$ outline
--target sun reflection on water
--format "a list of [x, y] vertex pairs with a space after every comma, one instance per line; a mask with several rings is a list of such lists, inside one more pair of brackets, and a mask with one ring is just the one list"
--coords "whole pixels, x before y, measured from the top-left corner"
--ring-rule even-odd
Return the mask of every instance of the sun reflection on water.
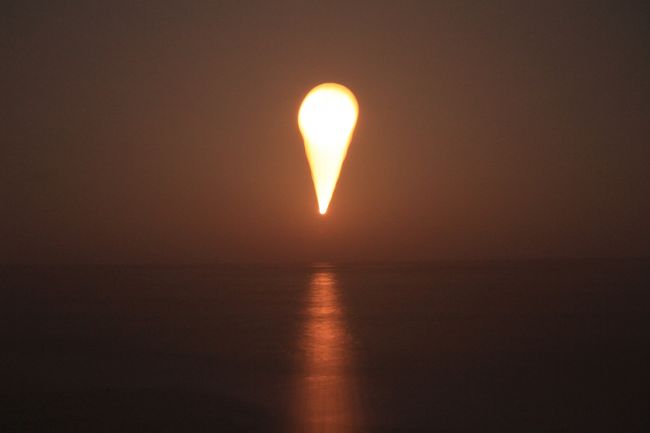
[[300, 408], [298, 416], [298, 431], [304, 433], [350, 433], [359, 431], [359, 413], [356, 403], [356, 392], [352, 376], [352, 356], [349, 338], [345, 326], [343, 313], [338, 296], [338, 286], [333, 272], [326, 268], [315, 269], [310, 282], [308, 300], [306, 308], [306, 318], [301, 343], [304, 359], [304, 366], [300, 380], [297, 406]]

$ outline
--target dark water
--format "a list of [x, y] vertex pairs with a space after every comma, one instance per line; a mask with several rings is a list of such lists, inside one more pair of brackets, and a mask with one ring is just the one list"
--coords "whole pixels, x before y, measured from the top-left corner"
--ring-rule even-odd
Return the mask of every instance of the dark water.
[[640, 261], [551, 261], [530, 263], [479, 263], [342, 266], [91, 267], [0, 267], [0, 399], [2, 432], [342, 432], [647, 432], [650, 404], [650, 263]]

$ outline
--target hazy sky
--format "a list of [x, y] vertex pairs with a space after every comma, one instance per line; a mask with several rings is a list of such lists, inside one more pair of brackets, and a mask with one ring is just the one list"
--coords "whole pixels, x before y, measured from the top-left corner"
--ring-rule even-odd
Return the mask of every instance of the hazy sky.
[[[584, 2], [284, 1], [184, 1], [103, 2], [11, 1], [0, 10], [1, 93], [0, 116], [0, 262], [173, 262], [494, 258], [601, 256], [647, 256], [650, 249], [650, 7], [648, 2]], [[338, 81], [354, 91], [360, 103], [359, 123], [328, 214], [320, 217], [296, 119], [299, 103], [312, 86], [324, 81]]]

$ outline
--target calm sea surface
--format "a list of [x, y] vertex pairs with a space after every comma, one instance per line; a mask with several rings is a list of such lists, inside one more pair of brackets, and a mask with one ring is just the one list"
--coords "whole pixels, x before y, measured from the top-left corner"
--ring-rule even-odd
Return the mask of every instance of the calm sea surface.
[[153, 267], [0, 267], [0, 432], [299, 432], [303, 433], [442, 432], [647, 432], [650, 404], [650, 263], [646, 261], [547, 261], [541, 262], [360, 265]]

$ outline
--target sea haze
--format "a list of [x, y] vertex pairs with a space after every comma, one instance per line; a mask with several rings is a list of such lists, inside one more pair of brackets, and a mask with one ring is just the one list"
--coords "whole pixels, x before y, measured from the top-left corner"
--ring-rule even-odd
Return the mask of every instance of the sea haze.
[[1, 304], [0, 351], [0, 431], [49, 432], [181, 431], [186, 432], [466, 432], [645, 431], [649, 400], [650, 262], [627, 260], [344, 265], [340, 264], [287, 265], [11, 267], [0, 267]]

